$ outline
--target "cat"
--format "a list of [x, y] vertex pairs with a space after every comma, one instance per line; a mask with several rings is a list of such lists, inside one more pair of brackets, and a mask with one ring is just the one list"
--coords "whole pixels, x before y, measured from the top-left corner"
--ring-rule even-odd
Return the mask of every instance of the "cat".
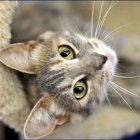
[[105, 96], [103, 91], [105, 90], [112, 79], [116, 68], [117, 62], [117, 57], [114, 51], [108, 46], [101, 41], [96, 38], [87, 38], [75, 32], [71, 32], [67, 31], [63, 32], [55, 32], [47, 31], [39, 37], [39, 41], [31, 41], [23, 43], [17, 43], [13, 44], [9, 47], [0, 52], [0, 61], [7, 66], [18, 71], [29, 74], [36, 74], [35, 83], [37, 94], [43, 95], [42, 96], [37, 103], [29, 115], [25, 123], [24, 132], [25, 136], [31, 138], [38, 138], [46, 135], [52, 132], [57, 125], [60, 125], [67, 121], [74, 123], [85, 118], [95, 111], [98, 106], [103, 102]]
[[[27, 77], [27, 81], [22, 81], [25, 86], [30, 87], [26, 89], [28, 94], [33, 94], [33, 96], [40, 96], [35, 99], [35, 104], [25, 123], [24, 129], [24, 133], [27, 138], [39, 138], [49, 134], [55, 129], [57, 125], [61, 125], [68, 121], [75, 123], [82, 120], [94, 112], [99, 106], [105, 98], [105, 93], [112, 79], [116, 69], [117, 61], [117, 57], [115, 52], [104, 42], [96, 38], [92, 37], [88, 37], [84, 36], [77, 32], [71, 31], [48, 31], [40, 35], [38, 41], [30, 41], [23, 43], [17, 43], [13, 44], [8, 48], [2, 51], [0, 55], [0, 61], [7, 66], [23, 73], [28, 73], [25, 75], [22, 74], [23, 78]], [[35, 74], [33, 75], [27, 75], [29, 74]]]

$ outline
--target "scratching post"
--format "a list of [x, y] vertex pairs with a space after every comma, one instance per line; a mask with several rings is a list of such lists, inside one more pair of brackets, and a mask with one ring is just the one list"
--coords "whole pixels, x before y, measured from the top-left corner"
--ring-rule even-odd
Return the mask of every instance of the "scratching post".
[[[26, 117], [30, 109], [30, 107], [26, 99], [25, 92], [24, 94], [23, 88], [14, 71], [6, 67], [2, 64], [0, 62], [0, 120], [7, 124], [11, 127], [18, 131], [21, 131], [22, 133], [21, 129], [23, 129], [23, 125]], [[0, 1], [0, 50], [1, 50], [6, 47], [8, 47], [8, 45], [10, 41], [11, 36], [10, 31], [10, 25], [12, 21], [12, 16], [17, 5], [17, 2], [13, 1]]]

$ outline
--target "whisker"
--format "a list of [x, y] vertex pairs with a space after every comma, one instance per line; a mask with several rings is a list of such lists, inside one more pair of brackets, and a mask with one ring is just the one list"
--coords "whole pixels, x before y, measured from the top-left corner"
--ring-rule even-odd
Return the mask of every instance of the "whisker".
[[115, 92], [119, 95], [128, 106], [131, 110], [131, 111], [135, 113], [131, 106], [130, 105], [125, 99], [113, 86], [114, 85], [110, 86]]
[[[97, 39], [99, 37], [100, 31], [103, 25], [102, 24], [104, 19], [105, 21], [105, 16], [107, 12], [103, 15], [103, 16], [99, 25], [99, 28], [97, 34]], [[108, 10], [107, 11], [109, 10], [113, 2], [112, 2]]]
[[[70, 99], [69, 95], [66, 101], [66, 105], [67, 105]], [[67, 106], [67, 108], [68, 108], [68, 107]]]
[[63, 101], [62, 108], [67, 107], [65, 105], [65, 101]]
[[140, 75], [132, 76], [124, 76], [118, 75], [114, 75], [115, 77], [120, 78], [128, 79], [135, 78], [140, 78]]
[[131, 24], [132, 23], [128, 23], [123, 25], [122, 25], [118, 27], [113, 30], [101, 40], [105, 41], [108, 40], [112, 35], [118, 32], [123, 28]]
[[124, 93], [126, 93], [128, 95], [133, 96], [140, 97], [140, 96], [131, 92], [126, 89], [121, 87], [121, 86], [118, 85], [113, 82], [110, 83], [115, 86], [117, 88]]
[[[66, 17], [64, 16], [60, 16], [62, 17], [59, 17], [59, 21], [61, 24], [60, 23], [61, 27], [61, 30], [64, 31], [69, 30], [67, 31], [74, 32], [75, 31], [81, 34], [82, 34], [82, 33], [79, 28], [74, 22], [75, 21], [68, 21], [70, 20]], [[63, 20], [63, 25], [62, 23]]]
[[[70, 100], [70, 99], [74, 98], [72, 96], [74, 95], [71, 94], [68, 96], [67, 105]], [[68, 108], [68, 107], [67, 106], [67, 108]]]
[[99, 38], [104, 22], [105, 24], [105, 21], [110, 11], [118, 2], [117, 0], [115, 3], [112, 2], [109, 8], [102, 18], [102, 19], [99, 26], [100, 28], [98, 31], [98, 36]]
[[[80, 34], [83, 35], [83, 34], [78, 25], [77, 23], [76, 25], [76, 19], [72, 21], [71, 20], [72, 28], [76, 31]], [[73, 28], [73, 27], [74, 27], [75, 28]]]
[[[63, 32], [66, 28], [65, 26], [66, 26], [65, 22], [65, 18], [61, 16], [61, 17], [58, 18], [58, 20], [60, 27], [60, 28]], [[64, 24], [63, 25], [61, 24], [62, 22], [62, 20]]]
[[112, 105], [108, 97], [107, 93], [105, 89], [105, 87], [103, 87], [103, 88], [105, 95], [110, 107], [112, 107]]
[[109, 97], [110, 96], [116, 97], [116, 95], [114, 95], [112, 89], [109, 87], [111, 94], [111, 96], [109, 93]]
[[102, 13], [104, 1], [102, 1], [101, 6], [101, 7], [98, 20], [95, 32], [95, 37], [96, 39], [97, 35], [100, 25], [99, 27], [100, 24], [100, 21]]
[[94, 14], [95, 5], [95, 1], [93, 1], [92, 4], [92, 9], [91, 22], [91, 39], [93, 36], [93, 26]]
[[56, 102], [57, 105], [59, 101], [61, 96], [62, 96], [60, 93]]
[[50, 104], [52, 101], [53, 100], [59, 95], [59, 93], [55, 95], [49, 102]]
[[[61, 98], [62, 94], [60, 94], [56, 102], [57, 106], [59, 102], [60, 100], [60, 96]], [[64, 108], [65, 106], [64, 102], [62, 103], [61, 101], [61, 108]]]
[[[85, 29], [84, 27], [83, 32], [84, 36], [89, 37], [90, 36], [91, 37], [91, 23], [87, 23], [85, 26]], [[92, 27], [93, 28], [94, 28], [94, 26]], [[93, 30], [94, 32], [94, 29], [92, 29]]]
[[117, 75], [123, 74], [124, 75], [129, 75], [127, 74], [131, 75], [129, 74], [134, 74], [134, 72], [129, 72], [127, 73], [114, 73]]

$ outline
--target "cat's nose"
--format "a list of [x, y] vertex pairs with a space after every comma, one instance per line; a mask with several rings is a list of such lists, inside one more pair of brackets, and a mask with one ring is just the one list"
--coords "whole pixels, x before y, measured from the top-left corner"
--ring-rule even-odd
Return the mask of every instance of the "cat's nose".
[[107, 60], [107, 56], [101, 55], [102, 59], [102, 64], [105, 64]]
[[96, 63], [98, 68], [101, 69], [106, 62], [108, 58], [107, 57], [107, 56], [100, 54], [96, 54], [97, 59], [97, 63]]

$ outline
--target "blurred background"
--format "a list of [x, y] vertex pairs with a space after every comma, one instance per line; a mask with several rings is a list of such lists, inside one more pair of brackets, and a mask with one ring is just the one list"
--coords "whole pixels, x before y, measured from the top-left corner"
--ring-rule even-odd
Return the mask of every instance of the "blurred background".
[[[61, 26], [65, 24], [64, 18], [61, 17], [66, 17], [71, 20], [74, 18], [72, 26], [78, 26], [79, 30], [80, 29], [86, 26], [85, 31], [90, 31], [91, 18], [93, 5], [92, 1], [60, 1], [32, 2], [26, 1], [20, 3], [15, 13], [12, 25], [12, 36], [11, 43], [26, 41], [32, 39], [36, 39], [39, 35], [47, 30], [60, 30]], [[108, 102], [105, 102], [103, 106], [92, 116], [82, 123], [74, 125], [67, 125], [57, 130], [51, 135], [46, 138], [58, 138], [60, 139], [65, 138], [70, 139], [75, 138], [82, 139], [80, 138], [91, 139], [103, 138], [110, 139], [116, 138], [119, 139], [140, 139], [140, 102], [138, 97], [129, 97], [125, 95], [124, 96], [133, 109], [133, 112], [129, 107], [120, 97], [116, 96], [110, 96], [111, 108]], [[140, 1], [124, 1], [122, 2], [118, 2], [110, 11], [107, 17], [103, 26], [103, 29], [110, 33], [117, 30], [110, 38], [110, 42], [114, 40], [118, 44], [124, 44], [114, 48], [116, 51], [119, 58], [119, 62], [118, 71], [122, 73], [130, 73], [126, 75], [129, 76], [136, 75], [140, 74], [140, 15], [139, 17], [140, 9]], [[114, 80], [122, 86], [135, 93], [140, 95], [140, 78], [133, 78], [131, 79], [116, 79]], [[109, 8], [113, 1], [96, 1], [94, 7], [95, 5], [94, 14], [94, 20], [95, 28], [98, 21], [101, 9], [101, 5], [103, 5], [102, 13], [101, 16], [103, 16]], [[0, 127], [0, 139], [20, 139], [17, 133], [1, 124]], [[119, 40], [120, 38], [125, 40], [124, 42]], [[104, 30], [100, 33], [103, 35]]]

